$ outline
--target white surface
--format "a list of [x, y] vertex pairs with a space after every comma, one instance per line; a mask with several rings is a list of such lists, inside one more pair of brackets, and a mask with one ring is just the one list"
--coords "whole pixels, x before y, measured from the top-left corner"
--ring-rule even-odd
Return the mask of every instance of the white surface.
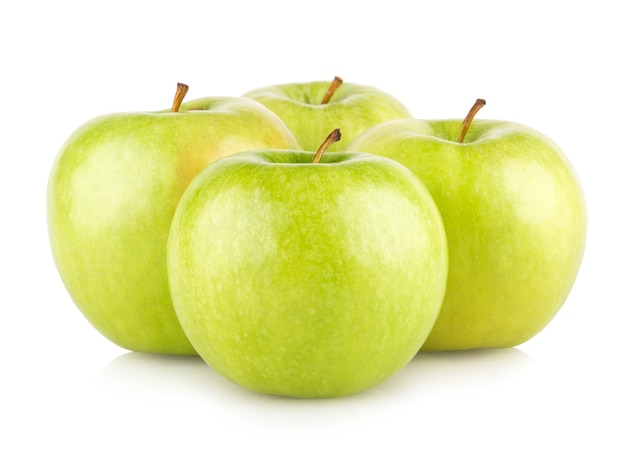
[[[385, 1], [381, 5], [320, 0], [306, 4], [291, 2], [121, 2], [4, 2], [0, 8], [2, 136], [0, 259], [2, 274], [0, 421], [1, 429], [0, 463], [58, 462], [325, 462], [478, 462], [482, 463], [625, 462], [624, 299], [624, 111], [626, 107], [623, 45], [626, 41], [619, 2], [496, 2], [423, 2], [409, 9], [407, 2]], [[55, 155], [66, 137], [85, 120], [112, 111], [167, 109], [177, 81], [190, 84], [188, 99], [209, 95], [236, 95], [267, 84], [329, 79], [338, 75], [349, 81], [377, 86], [397, 96], [420, 118], [462, 117], [477, 96], [488, 100], [479, 117], [519, 121], [543, 131], [561, 145], [577, 169], [586, 192], [590, 220], [586, 255], [575, 288], [559, 314], [542, 333], [517, 349], [419, 356], [391, 380], [365, 393], [343, 399], [316, 401], [289, 400], [252, 394], [224, 381], [198, 359], [161, 357], [124, 352], [99, 335], [74, 307], [54, 268], [47, 241], [45, 202], [47, 177]]]

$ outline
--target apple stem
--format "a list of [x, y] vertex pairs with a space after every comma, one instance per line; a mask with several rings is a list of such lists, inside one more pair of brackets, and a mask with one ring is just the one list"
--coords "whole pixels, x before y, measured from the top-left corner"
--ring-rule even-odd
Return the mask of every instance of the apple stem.
[[173, 112], [178, 112], [185, 96], [189, 88], [186, 84], [182, 83], [178, 83], [176, 92], [171, 110]]
[[327, 91], [322, 100], [321, 104], [327, 104], [330, 100], [334, 94], [337, 89], [342, 85], [343, 81], [341, 78], [336, 76], [330, 84], [330, 85]]
[[314, 159], [313, 157], [312, 163], [319, 163], [320, 160], [325, 151], [327, 150], [330, 145], [340, 140], [341, 138], [341, 134], [340, 129], [336, 128], [326, 138], [320, 146], [315, 154]]
[[484, 106], [486, 105], [486, 101], [483, 99], [477, 99], [476, 101], [470, 110], [462, 124], [461, 130], [458, 137], [457, 142], [462, 144], [464, 140], [469, 127], [478, 111]]

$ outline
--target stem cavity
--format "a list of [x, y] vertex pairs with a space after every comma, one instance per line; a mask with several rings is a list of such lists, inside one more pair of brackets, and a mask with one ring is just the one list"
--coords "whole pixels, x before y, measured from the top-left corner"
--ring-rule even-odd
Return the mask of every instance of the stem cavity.
[[457, 142], [462, 144], [464, 140], [469, 127], [478, 111], [484, 106], [486, 105], [486, 101], [483, 99], [477, 99], [476, 101], [470, 110], [462, 124], [461, 130], [458, 137]]

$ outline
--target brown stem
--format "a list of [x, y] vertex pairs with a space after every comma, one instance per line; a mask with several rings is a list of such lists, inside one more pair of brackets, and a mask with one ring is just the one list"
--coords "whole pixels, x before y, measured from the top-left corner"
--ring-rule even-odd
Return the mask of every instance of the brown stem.
[[189, 87], [183, 83], [178, 83], [176, 92], [171, 110], [173, 112], [178, 112]]
[[458, 137], [457, 142], [462, 144], [464, 140], [469, 127], [478, 111], [484, 106], [486, 105], [486, 101], [483, 99], [477, 99], [476, 101], [470, 110], [462, 124], [461, 130]]
[[343, 81], [341, 78], [336, 76], [331, 83], [327, 91], [322, 100], [321, 104], [327, 104], [330, 100], [334, 94], [337, 89], [342, 85]]
[[341, 138], [341, 134], [340, 129], [336, 128], [326, 138], [317, 151], [311, 163], [319, 163], [320, 160], [325, 151], [327, 150], [330, 145], [340, 140]]

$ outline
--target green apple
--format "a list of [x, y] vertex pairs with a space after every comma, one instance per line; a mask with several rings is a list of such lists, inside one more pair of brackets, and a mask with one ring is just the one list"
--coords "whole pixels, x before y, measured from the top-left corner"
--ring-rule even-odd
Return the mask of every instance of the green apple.
[[389, 120], [412, 117], [409, 110], [394, 97], [373, 87], [350, 83], [345, 83], [337, 76], [332, 82], [322, 81], [278, 85], [262, 88], [248, 92], [244, 96], [257, 100], [278, 115], [287, 125], [295, 135], [302, 150], [315, 151], [319, 145], [319, 141], [335, 128], [340, 126], [342, 133], [342, 140], [328, 148], [332, 151], [341, 151], [354, 137], [368, 128]]
[[334, 397], [358, 392], [385, 380], [411, 360], [431, 330], [444, 295], [447, 270], [447, 246], [442, 220], [429, 193], [409, 170], [391, 160], [367, 154], [327, 153], [316, 163], [326, 144], [314, 156], [313, 152], [286, 150], [258, 150], [227, 157], [212, 164], [192, 182], [177, 208], [168, 243], [168, 266], [171, 291], [177, 315], [193, 346], [208, 364], [231, 381], [256, 392], [296, 397]]
[[484, 101], [479, 100], [465, 120], [443, 120], [429, 121], [410, 119], [385, 123], [365, 132], [350, 144], [349, 149], [374, 153], [396, 160], [412, 170], [428, 188], [440, 211], [446, 228], [449, 251], [449, 274], [446, 294], [440, 315], [422, 350], [432, 351], [514, 346], [530, 339], [545, 327], [562, 306], [574, 283], [584, 252], [587, 218], [583, 193], [573, 167], [558, 146], [548, 137], [526, 126], [510, 122], [472, 119]]
[[252, 99], [221, 97], [199, 99], [180, 105], [187, 87], [180, 85], [171, 111], [111, 114], [89, 121], [72, 134], [61, 149], [53, 165], [48, 184], [48, 227], [52, 252], [61, 277], [74, 302], [96, 329], [115, 343], [129, 350], [191, 355], [194, 351], [176, 318], [169, 293], [166, 268], [166, 246], [170, 223], [179, 200], [186, 187], [199, 171], [213, 161], [226, 155], [250, 149], [268, 147], [297, 147], [294, 137], [279, 118]]

